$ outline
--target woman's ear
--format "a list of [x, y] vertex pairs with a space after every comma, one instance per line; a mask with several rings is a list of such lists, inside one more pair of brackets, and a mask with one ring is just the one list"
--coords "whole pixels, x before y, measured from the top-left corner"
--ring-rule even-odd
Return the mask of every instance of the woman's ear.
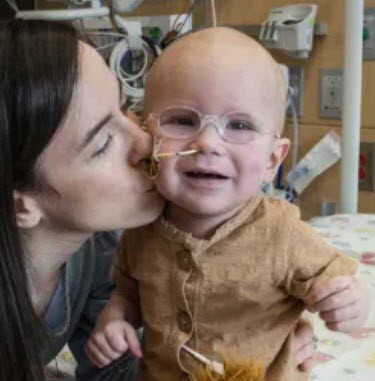
[[30, 229], [36, 227], [40, 223], [43, 214], [41, 209], [36, 199], [30, 194], [18, 191], [14, 191], [13, 194], [14, 204], [16, 217], [16, 221], [18, 228]]
[[290, 146], [290, 140], [286, 138], [279, 138], [275, 143], [268, 162], [267, 171], [264, 181], [269, 183], [273, 181], [275, 177], [279, 167], [285, 158], [289, 150]]

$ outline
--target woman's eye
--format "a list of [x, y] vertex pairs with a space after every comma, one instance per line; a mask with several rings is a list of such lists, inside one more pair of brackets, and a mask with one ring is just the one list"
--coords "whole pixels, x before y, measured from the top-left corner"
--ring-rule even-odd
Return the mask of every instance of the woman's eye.
[[250, 123], [245, 121], [230, 121], [228, 124], [227, 128], [233, 130], [253, 131], [255, 131], [255, 130], [254, 126]]
[[113, 135], [109, 134], [108, 134], [105, 142], [92, 156], [93, 158], [105, 154], [108, 150], [111, 144], [113, 139]]

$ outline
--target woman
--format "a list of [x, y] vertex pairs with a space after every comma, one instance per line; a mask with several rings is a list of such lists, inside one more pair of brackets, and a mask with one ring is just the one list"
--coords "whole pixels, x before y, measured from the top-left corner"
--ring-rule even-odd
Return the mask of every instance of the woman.
[[[68, 26], [54, 23], [30, 21], [13, 21], [0, 25], [0, 171], [1, 184], [0, 199], [0, 335], [0, 381], [15, 380], [40, 381], [43, 377], [42, 365], [53, 359], [65, 343], [69, 343], [78, 363], [77, 376], [78, 380], [131, 379], [136, 363], [129, 357], [122, 359], [111, 367], [100, 370], [91, 366], [84, 354], [83, 347], [94, 325], [97, 314], [105, 303], [112, 288], [109, 275], [112, 257], [117, 241], [117, 234], [99, 232], [138, 226], [152, 221], [161, 211], [163, 204], [143, 168], [143, 159], [150, 155], [150, 138], [121, 113], [119, 85], [95, 50], [78, 40], [76, 33]], [[306, 326], [299, 331], [296, 341], [296, 357], [300, 363], [311, 355], [311, 329]]]

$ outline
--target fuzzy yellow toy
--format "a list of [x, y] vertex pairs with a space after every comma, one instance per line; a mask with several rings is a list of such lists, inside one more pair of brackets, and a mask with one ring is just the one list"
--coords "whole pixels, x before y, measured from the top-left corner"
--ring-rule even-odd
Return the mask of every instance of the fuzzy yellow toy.
[[199, 353], [184, 345], [181, 347], [195, 358], [205, 364], [205, 367], [200, 370], [194, 375], [190, 376], [190, 381], [265, 381], [265, 372], [264, 367], [259, 362], [252, 360], [243, 360], [227, 359], [223, 364], [208, 359]]
[[216, 373], [211, 367], [206, 367], [193, 376], [190, 376], [191, 381], [264, 381], [265, 379], [264, 367], [257, 363], [253, 361], [239, 361], [229, 360], [224, 362], [224, 373], [223, 375]]

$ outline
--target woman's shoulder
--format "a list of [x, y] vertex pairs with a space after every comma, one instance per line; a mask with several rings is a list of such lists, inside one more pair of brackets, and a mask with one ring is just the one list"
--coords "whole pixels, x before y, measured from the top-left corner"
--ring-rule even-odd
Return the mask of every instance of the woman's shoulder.
[[90, 238], [89, 243], [93, 248], [95, 250], [99, 250], [102, 254], [109, 255], [107, 254], [113, 255], [118, 245], [123, 232], [122, 230], [115, 230], [113, 231], [109, 231], [96, 233]]
[[67, 264], [68, 268], [70, 268], [71, 272], [88, 273], [107, 272], [110, 267], [120, 239], [123, 231], [108, 231], [106, 232], [100, 232], [93, 235], [72, 255]]
[[104, 256], [113, 255], [118, 245], [123, 232], [120, 230], [111, 231], [99, 232], [92, 235], [77, 252], [83, 252], [92, 254], [93, 250], [99, 256]]

